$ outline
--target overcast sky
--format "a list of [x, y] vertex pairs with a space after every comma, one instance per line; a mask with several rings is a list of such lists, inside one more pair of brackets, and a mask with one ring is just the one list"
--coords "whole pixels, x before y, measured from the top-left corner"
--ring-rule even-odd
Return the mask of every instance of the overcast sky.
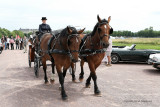
[[10, 29], [8, 30], [13, 30], [21, 28], [25, 28], [36, 29], [38, 28], [39, 24], [41, 24], [41, 18], [42, 16], [46, 16], [48, 18], [47, 22], [51, 27], [54, 30], [63, 28], [67, 26], [68, 25], [84, 27], [88, 30], [92, 30], [97, 21], [97, 13], [102, 19], [104, 18], [108, 19], [108, 16], [111, 16], [111, 20], [110, 24], [114, 29], [115, 30], [129, 30], [135, 32], [141, 30], [150, 26], [153, 26], [154, 30], [160, 30], [160, 1], [158, 0], [0, 0], [0, 27]]

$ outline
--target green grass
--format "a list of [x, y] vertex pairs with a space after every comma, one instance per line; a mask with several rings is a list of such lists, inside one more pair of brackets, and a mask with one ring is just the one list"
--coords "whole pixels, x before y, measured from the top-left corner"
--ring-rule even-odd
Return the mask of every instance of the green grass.
[[113, 45], [116, 46], [131, 46], [132, 44], [136, 44], [136, 49], [153, 49], [160, 50], [160, 38], [141, 38], [133, 39], [129, 38], [131, 39], [122, 39], [124, 40], [120, 39], [113, 39], [112, 42], [113, 40]]
[[126, 39], [113, 39], [112, 41], [115, 43], [120, 43], [133, 44], [147, 44], [160, 45], [160, 38], [140, 38], [132, 39], [134, 38], [130, 38]]
[[[160, 50], [160, 45], [156, 45], [148, 44], [136, 44], [136, 49], [153, 49]], [[131, 46], [133, 44], [120, 43], [113, 43], [114, 46]]]

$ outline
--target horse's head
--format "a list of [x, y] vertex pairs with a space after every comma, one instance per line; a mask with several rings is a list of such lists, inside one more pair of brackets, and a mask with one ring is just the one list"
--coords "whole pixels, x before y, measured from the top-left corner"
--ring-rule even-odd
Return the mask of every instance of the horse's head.
[[38, 43], [38, 38], [39, 37], [35, 36], [30, 35], [28, 42], [30, 42], [31, 45], [34, 46]]
[[82, 32], [86, 29], [84, 29], [77, 31], [76, 28], [72, 27], [67, 27], [67, 32], [68, 30], [67, 34], [68, 32], [67, 41], [67, 46], [70, 53], [70, 57], [72, 61], [73, 62], [77, 62], [78, 60], [79, 48], [81, 41], [80, 34], [82, 34]]
[[111, 19], [111, 16], [108, 17], [108, 22], [106, 19], [100, 20], [102, 19], [98, 16], [100, 15], [97, 16], [98, 21], [97, 25], [98, 23], [97, 28], [98, 37], [100, 40], [100, 45], [104, 47], [102, 48], [107, 48], [109, 45], [109, 41], [108, 43], [109, 39], [109, 35], [113, 33], [113, 29], [112, 28], [109, 24]]

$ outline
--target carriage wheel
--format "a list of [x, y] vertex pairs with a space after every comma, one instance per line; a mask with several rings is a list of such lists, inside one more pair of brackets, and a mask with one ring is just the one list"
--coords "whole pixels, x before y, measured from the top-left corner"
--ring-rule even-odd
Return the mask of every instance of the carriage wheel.
[[29, 67], [31, 67], [31, 63], [29, 51], [28, 52], [28, 59]]
[[39, 75], [39, 61], [37, 57], [35, 55], [34, 62], [34, 69], [35, 75], [38, 79]]

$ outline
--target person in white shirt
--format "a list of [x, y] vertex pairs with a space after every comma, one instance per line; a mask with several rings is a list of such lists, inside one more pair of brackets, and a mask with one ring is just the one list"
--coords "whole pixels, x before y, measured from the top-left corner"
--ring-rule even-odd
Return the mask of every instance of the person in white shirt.
[[112, 46], [112, 41], [110, 37], [109, 38], [109, 45], [106, 52], [106, 55], [108, 59], [108, 64], [107, 62], [106, 66], [112, 66], [111, 63], [111, 58]]
[[10, 41], [9, 43], [10, 39], [7, 35], [7, 49], [9, 49], [9, 45]]

